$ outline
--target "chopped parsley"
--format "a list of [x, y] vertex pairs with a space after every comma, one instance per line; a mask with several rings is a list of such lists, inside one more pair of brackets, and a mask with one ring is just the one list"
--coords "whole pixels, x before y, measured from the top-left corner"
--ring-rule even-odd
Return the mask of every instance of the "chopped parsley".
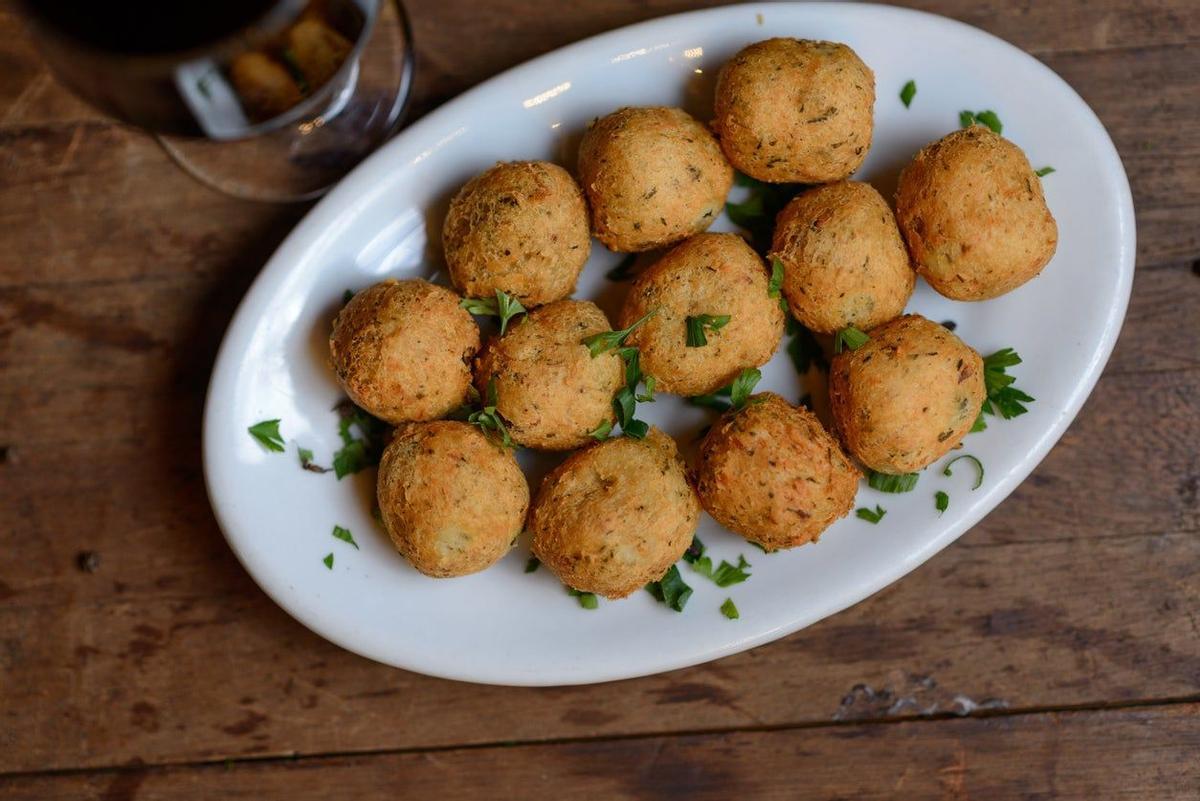
[[609, 331], [597, 333], [584, 338], [581, 343], [589, 348], [590, 355], [594, 358], [608, 351], [623, 345], [626, 338], [637, 328], [643, 324], [656, 313], [657, 308], [648, 312], [628, 327], [618, 331]]
[[692, 564], [702, 557], [706, 549], [702, 541], [695, 535], [691, 544], [685, 552], [682, 557], [685, 562]]
[[970, 431], [974, 432], [985, 430], [987, 426], [983, 414], [997, 414], [1006, 420], [1023, 414], [1028, 411], [1024, 404], [1035, 401], [1033, 397], [1013, 386], [1016, 378], [1007, 374], [1007, 368], [1023, 363], [1020, 357], [1012, 348], [1005, 348], [984, 358], [984, 373], [986, 396], [979, 415]]
[[919, 473], [895, 474], [887, 474], [868, 469], [868, 483], [870, 487], [879, 491], [889, 493], [903, 493], [911, 491], [915, 488], [919, 477]]
[[279, 430], [280, 419], [262, 421], [251, 426], [247, 429], [251, 436], [256, 440], [267, 450], [273, 452], [284, 452], [285, 444]]
[[527, 574], [535, 572], [540, 566], [540, 560], [535, 556], [530, 556], [525, 565], [524, 572]]
[[787, 322], [787, 332], [791, 337], [787, 347], [787, 352], [797, 372], [801, 375], [806, 374], [811, 366], [815, 365], [822, 370], [828, 370], [828, 364], [824, 352], [811, 331], [790, 317]]
[[886, 514], [886, 510], [877, 504], [874, 510], [863, 507], [856, 509], [855, 513], [858, 518], [877, 525]]
[[761, 378], [761, 371], [755, 368], [745, 368], [732, 383], [730, 394], [732, 408], [739, 410], [745, 407], [755, 387]]
[[855, 350], [863, 345], [869, 340], [869, 336], [865, 333], [853, 326], [847, 326], [836, 333], [834, 341], [834, 351], [836, 355], [847, 349], [851, 350]]
[[764, 254], [770, 246], [776, 215], [804, 186], [797, 184], [771, 184], [762, 182], [740, 173], [735, 173], [735, 183], [750, 190], [749, 198], [740, 203], [726, 202], [725, 211], [733, 223], [750, 233], [754, 246]]
[[740, 617], [739, 611], [731, 598], [727, 598], [722, 604], [720, 608], [721, 613], [727, 618], [732, 620], [737, 619]]
[[1055, 168], [1051, 166], [1046, 166], [1036, 170], [1035, 174], [1040, 178], [1055, 172]]
[[334, 560], [334, 554], [331, 552], [324, 557], [322, 561], [329, 570], [333, 570]]
[[318, 465], [313, 462], [313, 454], [312, 450], [297, 446], [298, 456], [302, 469], [316, 473], [325, 473], [330, 471], [330, 468], [325, 467]]
[[688, 404], [698, 407], [712, 409], [719, 412], [723, 412], [731, 409], [731, 403], [723, 398], [728, 398], [731, 394], [731, 387], [724, 387], [707, 394], [689, 397], [686, 400]]
[[503, 447], [509, 449], [515, 448], [515, 444], [512, 439], [503, 418], [497, 410], [498, 399], [495, 379], [493, 375], [489, 380], [487, 386], [487, 400], [485, 405], [480, 409], [471, 413], [467, 418], [467, 422], [479, 426], [488, 436], [498, 437]]
[[597, 596], [593, 593], [587, 592], [583, 592], [573, 588], [568, 587], [566, 588], [568, 595], [577, 598], [580, 607], [589, 610], [594, 610], [598, 608], [598, 601]]
[[784, 278], [784, 266], [780, 258], [772, 257], [772, 271], [768, 286], [768, 296], [779, 301], [782, 310], [786, 313], [789, 311], [787, 301], [782, 294], [782, 286]]
[[917, 86], [915, 80], [909, 80], [904, 85], [901, 90], [899, 95], [900, 99], [906, 108], [910, 107], [911, 103], [917, 92]]
[[518, 300], [499, 289], [496, 289], [494, 298], [464, 298], [459, 305], [473, 315], [498, 317], [500, 321], [500, 334], [504, 335], [511, 317], [527, 312], [525, 308]]
[[611, 433], [613, 427], [611, 422], [605, 418], [595, 429], [589, 432], [589, 436], [599, 441], [608, 438]]
[[749, 578], [751, 574], [746, 570], [752, 566], [745, 559], [743, 555], [739, 555], [737, 566], [723, 560], [714, 568], [712, 559], [705, 554], [705, 546], [698, 538], [694, 538], [692, 544], [684, 554], [683, 559], [691, 565], [693, 570], [708, 578], [721, 587], [725, 587], [742, 582]]
[[[635, 347], [625, 346], [618, 349], [618, 355], [625, 361], [626, 371], [626, 384], [613, 396], [612, 405], [623, 434], [638, 439], [644, 438], [648, 432], [649, 426], [644, 422], [635, 418], [636, 403], [641, 402], [654, 402], [655, 379], [651, 376], [643, 376], [640, 370], [640, 351]], [[645, 393], [638, 393], [638, 387], [642, 382], [646, 387]], [[610, 424], [608, 433], [612, 433]], [[596, 437], [596, 431], [591, 434]]]
[[336, 476], [339, 480], [346, 476], [377, 464], [383, 449], [383, 441], [387, 427], [385, 423], [372, 416], [348, 400], [344, 400], [335, 407], [340, 416], [338, 428], [343, 447], [334, 453], [332, 465]]
[[945, 466], [942, 474], [948, 477], [952, 475], [952, 465], [959, 460], [966, 459], [974, 463], [977, 470], [977, 478], [975, 483], [971, 489], [974, 490], [979, 488], [982, 484], [985, 473], [984, 468], [981, 462], [977, 457], [968, 454], [964, 454], [951, 459]]
[[332, 532], [332, 536], [336, 539], [343, 541], [351, 545], [356, 549], [360, 549], [358, 545], [355, 541], [351, 532], [347, 529], [337, 525], [334, 525]]
[[693, 591], [691, 587], [684, 582], [676, 565], [672, 565], [666, 572], [660, 580], [647, 584], [645, 588], [651, 594], [660, 602], [677, 612], [682, 612]]
[[935, 492], [935, 507], [939, 513], [944, 513], [948, 507], [949, 503], [949, 497], [947, 493], [939, 490], [940, 491]]
[[609, 270], [606, 274], [606, 278], [611, 281], [620, 282], [630, 280], [634, 275], [634, 268], [637, 258], [637, 254], [630, 254], [615, 267]]
[[702, 347], [708, 344], [706, 332], [717, 332], [731, 321], [731, 315], [721, 315], [702, 314], [686, 317], [686, 347]]
[[1003, 126], [998, 116], [995, 111], [989, 110], [974, 112], [964, 110], [960, 112], [959, 119], [961, 128], [968, 128], [976, 124], [984, 125], [997, 134], [1001, 134]]

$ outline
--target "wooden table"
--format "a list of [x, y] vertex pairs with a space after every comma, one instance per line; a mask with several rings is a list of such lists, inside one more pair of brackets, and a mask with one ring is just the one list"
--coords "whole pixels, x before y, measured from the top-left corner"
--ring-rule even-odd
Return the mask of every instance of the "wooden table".
[[[0, 10], [0, 767], [0, 798], [12, 799], [637, 798], [1200, 798], [1200, 5], [1192, 0], [918, 1], [914, 4], [976, 24], [1028, 50], [1073, 84], [1106, 122], [1130, 174], [1138, 216], [1138, 267], [1127, 322], [1112, 361], [1078, 420], [1033, 476], [979, 526], [911, 575], [852, 609], [771, 645], [711, 664], [641, 680], [579, 688], [513, 689], [458, 684], [394, 670], [343, 652], [304, 629], [266, 598], [236, 562], [214, 523], [202, 483], [199, 446], [201, 405], [216, 347], [239, 297], [304, 209], [242, 202], [210, 192], [178, 171], [147, 136], [101, 117], [53, 83], [11, 11]], [[437, 0], [411, 8], [419, 44], [418, 114], [503, 68], [592, 33], [683, 8], [678, 0], [606, 0], [568, 5], [549, 0]], [[99, 556], [93, 573], [80, 568], [83, 551]]]

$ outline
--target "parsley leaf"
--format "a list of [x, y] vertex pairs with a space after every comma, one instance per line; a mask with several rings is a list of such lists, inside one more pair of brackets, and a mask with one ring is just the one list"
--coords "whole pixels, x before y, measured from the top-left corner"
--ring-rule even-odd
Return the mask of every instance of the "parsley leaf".
[[949, 497], [947, 493], [939, 490], [940, 491], [935, 492], [935, 507], [940, 513], [944, 513], [948, 507], [949, 503]]
[[497, 410], [498, 401], [495, 377], [491, 376], [487, 385], [487, 402], [481, 409], [471, 413], [466, 421], [479, 427], [488, 435], [498, 435], [502, 446], [507, 449], [515, 449], [515, 444], [512, 439], [503, 418]]
[[1040, 178], [1055, 172], [1055, 168], [1051, 166], [1046, 166], [1036, 170], [1035, 174]]
[[308, 449], [297, 446], [299, 460], [302, 468], [307, 471], [318, 473], [325, 473], [331, 469], [318, 465], [313, 462], [313, 451]]
[[[618, 348], [618, 355], [626, 362], [626, 384], [613, 396], [612, 405], [623, 434], [638, 439], [644, 438], [648, 432], [649, 426], [643, 421], [637, 420], [634, 416], [637, 402], [654, 402], [655, 379], [651, 376], [642, 376], [640, 369], [640, 353], [637, 348], [627, 346]], [[637, 392], [638, 384], [644, 381], [646, 388], [644, 395]]]
[[598, 608], [598, 601], [597, 596], [593, 593], [587, 592], [583, 592], [573, 588], [567, 587], [567, 594], [577, 598], [580, 607], [589, 610], [594, 610]]
[[494, 316], [500, 318], [500, 333], [502, 337], [505, 333], [509, 322], [512, 317], [526, 312], [525, 308], [518, 300], [499, 289], [496, 289], [494, 298], [464, 298], [459, 305], [473, 315], [486, 316]]
[[984, 359], [984, 377], [987, 396], [982, 406], [981, 413], [971, 431], [986, 429], [986, 425], [983, 421], [983, 414], [998, 414], [1006, 420], [1028, 412], [1024, 404], [1036, 400], [1013, 385], [1016, 378], [1007, 374], [1007, 368], [1023, 363], [1020, 357], [1012, 348], [1005, 348], [992, 354]]
[[721, 613], [727, 618], [732, 620], [740, 617], [739, 611], [731, 598], [727, 598], [723, 603], [720, 608]]
[[915, 80], [910, 80], [905, 83], [900, 92], [899, 97], [906, 108], [910, 107], [911, 103], [917, 92], [917, 86]]
[[338, 480], [346, 476], [360, 471], [378, 463], [384, 444], [383, 440], [387, 427], [385, 423], [375, 418], [348, 400], [344, 400], [334, 408], [340, 416], [338, 430], [344, 446], [333, 454], [333, 469]]
[[1001, 134], [1003, 126], [996, 112], [989, 110], [974, 112], [964, 110], [959, 113], [960, 128], [968, 128], [976, 124], [984, 125], [997, 134]]
[[619, 282], [630, 280], [634, 275], [634, 268], [637, 258], [637, 254], [630, 254], [615, 267], [609, 270], [606, 274], [607, 280]]
[[864, 507], [856, 509], [855, 513], [857, 517], [873, 524], [877, 524], [886, 515], [886, 510], [877, 504], [874, 510]]
[[974, 490], [979, 488], [982, 484], [985, 475], [984, 468], [981, 462], [977, 457], [968, 454], [964, 454], [951, 459], [945, 466], [943, 470], [943, 475], [948, 476], [952, 476], [951, 466], [959, 460], [966, 459], [974, 463], [977, 469], [977, 478], [975, 483], [971, 489]]
[[540, 560], [535, 556], [530, 556], [525, 566], [524, 571], [527, 574], [535, 572], [540, 567]]
[[596, 428], [589, 432], [589, 436], [599, 441], [601, 441], [608, 438], [611, 433], [613, 427], [611, 422], [605, 418]]
[[687, 403], [694, 406], [711, 409], [722, 413], [729, 410], [732, 406], [729, 402], [721, 399], [722, 394], [727, 397], [730, 393], [730, 388], [727, 387], [708, 394], [685, 398]]
[[682, 557], [685, 562], [692, 564], [696, 562], [704, 553], [706, 549], [703, 543], [698, 537], [694, 536], [691, 544], [685, 552]]
[[778, 299], [781, 308], [786, 314], [789, 310], [787, 301], [782, 294], [782, 286], [784, 278], [784, 265], [780, 259], [772, 257], [772, 270], [770, 279], [768, 285], [768, 297]]
[[828, 371], [828, 363], [823, 350], [811, 331], [789, 317], [787, 325], [787, 331], [791, 337], [786, 350], [797, 372], [801, 375], [806, 374], [812, 365], [816, 365], [820, 370]]
[[285, 444], [279, 430], [280, 419], [272, 420], [265, 420], [251, 426], [246, 430], [267, 450], [273, 452], [284, 452]]
[[628, 327], [618, 331], [610, 331], [597, 333], [584, 338], [581, 343], [589, 348], [590, 355], [594, 358], [614, 348], [622, 346], [626, 338], [637, 328], [643, 324], [656, 313], [657, 308], [648, 312]]
[[686, 317], [686, 347], [702, 347], [708, 344], [706, 332], [714, 332], [719, 330], [729, 323], [731, 315], [718, 315], [702, 314], [700, 315]]
[[690, 563], [693, 570], [710, 579], [719, 587], [727, 587], [747, 580], [751, 574], [746, 570], [752, 566], [745, 559], [743, 555], [739, 555], [737, 566], [723, 559], [715, 569], [710, 557], [702, 555]]
[[753, 390], [761, 378], [761, 371], [755, 368], [745, 368], [732, 383], [730, 395], [732, 407], [739, 410], [745, 407]]
[[735, 183], [739, 186], [750, 188], [750, 195], [746, 200], [740, 203], [727, 202], [725, 206], [726, 213], [732, 222], [750, 233], [754, 246], [764, 254], [770, 246], [776, 215], [804, 186], [797, 184], [769, 184], [735, 172]]
[[919, 473], [911, 473], [894, 475], [882, 473], [872, 470], [868, 470], [868, 483], [870, 487], [879, 491], [889, 493], [903, 493], [911, 491], [915, 488], [919, 477]]
[[834, 341], [834, 351], [836, 355], [846, 349], [855, 350], [865, 344], [869, 339], [868, 335], [855, 327], [849, 325], [837, 332]]
[[357, 550], [359, 547], [355, 541], [352, 534], [349, 530], [335, 524], [331, 535], [336, 539], [346, 542], [351, 545]]
[[682, 612], [693, 591], [691, 587], [684, 582], [676, 565], [672, 565], [660, 580], [647, 584], [645, 588], [650, 593], [660, 602], [677, 612]]
[[334, 554], [331, 552], [324, 557], [322, 561], [329, 570], [333, 570], [334, 560]]

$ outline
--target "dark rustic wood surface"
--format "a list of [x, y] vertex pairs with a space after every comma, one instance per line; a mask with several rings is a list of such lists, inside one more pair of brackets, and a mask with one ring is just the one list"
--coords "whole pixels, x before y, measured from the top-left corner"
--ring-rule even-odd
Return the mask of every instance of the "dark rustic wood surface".
[[[103, 118], [53, 83], [9, 7], [0, 5], [0, 582], [0, 799], [122, 799], [472, 797], [723, 798], [1197, 798], [1200, 794], [1200, 90], [1200, 4], [1186, 0], [1033, 2], [930, 0], [915, 4], [988, 29], [1033, 53], [1067, 79], [1095, 108], [1114, 138], [1130, 176], [1138, 215], [1138, 264], [1129, 316], [1112, 361], [1078, 420], [1029, 480], [972, 532], [902, 581], [840, 615], [769, 646], [693, 669], [609, 685], [544, 690], [479, 687], [427, 678], [366, 662], [316, 638], [271, 603], [236, 564], [209, 512], [199, 462], [200, 411], [215, 349], [238, 298], [304, 209], [242, 202], [212, 193], [178, 172], [148, 137]], [[442, 0], [411, 5], [419, 53], [417, 114], [507, 66], [590, 34], [690, 5], [672, 0], [590, 2]], [[100, 555], [94, 574], [76, 566], [83, 550]]]

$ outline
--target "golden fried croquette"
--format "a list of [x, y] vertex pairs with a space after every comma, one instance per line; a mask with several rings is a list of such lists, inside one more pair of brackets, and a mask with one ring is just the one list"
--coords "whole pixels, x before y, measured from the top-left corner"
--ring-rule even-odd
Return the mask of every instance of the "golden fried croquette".
[[352, 297], [335, 318], [329, 342], [335, 376], [352, 401], [371, 414], [393, 424], [413, 420], [434, 420], [452, 411], [466, 402], [471, 380], [470, 363], [480, 344], [479, 330], [470, 314], [459, 307], [460, 297], [450, 290], [422, 280], [388, 280], [363, 290]]
[[697, 493], [704, 509], [722, 525], [769, 551], [814, 542], [829, 525], [852, 509], [860, 473], [845, 455], [840, 444], [808, 410], [790, 404], [777, 394], [766, 392], [752, 396], [744, 409], [726, 412], [711, 428], [701, 445], [695, 476]]
[[714, 130], [727, 157], [739, 171], [766, 182], [821, 183], [845, 179], [861, 166], [873, 139], [874, 74], [849, 46], [832, 42], [774, 38], [746, 46], [721, 68], [716, 86]]
[[578, 165], [581, 181], [591, 207], [593, 234], [612, 251], [638, 252], [665, 246], [707, 229], [721, 212], [732, 183], [732, 171], [714, 137], [705, 126], [680, 109], [663, 107], [622, 108], [596, 121], [584, 135], [580, 145]]
[[689, 546], [698, 523], [700, 508], [673, 439], [654, 427], [642, 441], [625, 436], [611, 438], [575, 452], [544, 479], [532, 506], [528, 521], [534, 555], [568, 587], [613, 598], [623, 598], [651, 581], [658, 580]]
[[454, 421], [401, 424], [381, 457], [377, 482], [377, 497], [382, 520], [396, 549], [419, 571], [433, 577], [452, 577], [477, 572], [495, 563], [512, 547], [522, 529], [530, 498], [529, 487], [512, 453], [498, 445], [476, 426]]
[[916, 277], [890, 207], [869, 183], [841, 182], [813, 188], [797, 196], [778, 214], [770, 258], [780, 260], [784, 269], [783, 291], [794, 316], [811, 331], [832, 334], [850, 325], [865, 330], [900, 316], [913, 290]]
[[956, 300], [983, 300], [1003, 295], [1038, 275], [1055, 253], [1058, 235], [1056, 223], [1046, 204], [1041, 182], [1019, 147], [979, 124], [953, 133], [923, 148], [901, 174], [896, 195], [896, 216], [917, 270], [941, 294]]
[[453, 198], [442, 229], [443, 246], [450, 277], [456, 288], [469, 297], [490, 297], [499, 289], [514, 296], [529, 308], [569, 296], [589, 255], [590, 239], [587, 209], [581, 190], [566, 170], [549, 162], [509, 162], [498, 164], [471, 179]]
[[353, 49], [353, 44], [333, 28], [319, 19], [311, 16], [302, 19], [287, 30], [285, 54], [308, 83], [310, 91], [314, 91], [336, 74]]
[[481, 396], [487, 397], [489, 383], [494, 382], [498, 411], [508, 423], [511, 437], [520, 445], [547, 450], [563, 450], [578, 447], [592, 441], [590, 433], [606, 422], [611, 424], [616, 420], [612, 406], [613, 395], [624, 384], [624, 365], [616, 350], [610, 350], [593, 357], [582, 341], [585, 337], [612, 330], [603, 312], [592, 302], [562, 300], [534, 310], [515, 324], [504, 336], [492, 339], [476, 361], [475, 382]]
[[299, 87], [285, 66], [262, 52], [253, 51], [240, 54], [232, 60], [229, 66], [229, 78], [248, 117], [257, 120], [264, 120], [281, 114], [299, 103], [302, 97]]
[[[626, 343], [639, 347], [642, 372], [654, 376], [660, 390], [689, 396], [707, 393], [729, 384], [744, 368], [760, 366], [772, 358], [784, 331], [784, 315], [777, 299], [769, 296], [769, 276], [762, 261], [739, 235], [727, 233], [702, 233], [676, 246], [635, 279], [621, 311], [620, 327], [627, 327], [649, 312], [654, 314], [632, 333]], [[719, 329], [705, 328], [706, 345], [688, 346], [687, 318], [703, 315], [730, 317]]]
[[870, 340], [855, 350], [847, 350], [835, 356], [830, 367], [830, 399], [836, 428], [848, 450], [864, 465], [881, 473], [900, 474], [919, 471], [957, 446], [973, 426], [985, 398], [982, 357], [946, 328], [912, 313], [870, 330]]

